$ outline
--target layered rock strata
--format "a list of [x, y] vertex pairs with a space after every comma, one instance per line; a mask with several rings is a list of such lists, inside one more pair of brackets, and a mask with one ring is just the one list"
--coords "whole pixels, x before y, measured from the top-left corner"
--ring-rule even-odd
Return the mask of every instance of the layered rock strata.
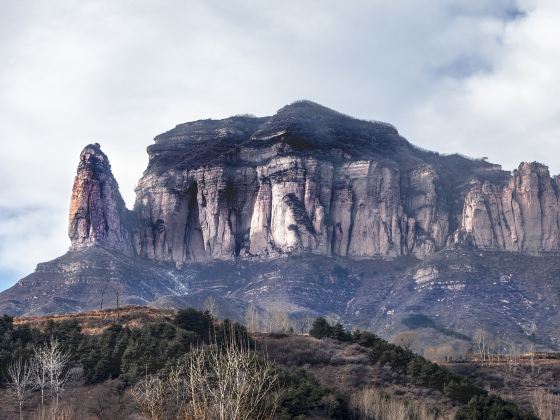
[[559, 228], [560, 209], [559, 204], [558, 178], [551, 178], [547, 167], [538, 163], [522, 163], [513, 174], [506, 185], [495, 185], [489, 182], [473, 181], [471, 187], [466, 196], [461, 221], [461, 228], [457, 236], [457, 240], [463, 239], [482, 249], [521, 251], [533, 254], [545, 251], [557, 251], [560, 245]]
[[135, 252], [145, 257], [178, 263], [207, 259], [228, 259], [238, 256], [266, 257], [306, 252], [327, 256], [347, 256], [355, 258], [395, 257], [412, 253], [426, 255], [443, 246], [448, 234], [447, 215], [438, 206], [433, 188], [438, 176], [429, 168], [408, 174], [408, 182], [415, 184], [416, 192], [411, 198], [411, 214], [405, 213], [400, 186], [402, 174], [392, 165], [373, 160], [351, 161], [339, 164], [311, 157], [290, 155], [271, 158], [266, 164], [253, 167], [209, 167], [177, 172], [171, 171], [161, 176], [147, 175], [139, 183], [135, 209], [140, 219], [140, 227], [134, 236]]
[[136, 189], [137, 197], [133, 212], [126, 209], [107, 159], [97, 144], [87, 146], [81, 154], [71, 200], [69, 233], [74, 249], [101, 244], [129, 254], [180, 265], [194, 261], [225, 260], [237, 258], [271, 258], [301, 253], [358, 258], [392, 258], [408, 255], [424, 258], [449, 245], [464, 243], [483, 249], [517, 251], [533, 254], [560, 250], [558, 185], [544, 165], [524, 163], [510, 176], [496, 165], [457, 156], [444, 156], [414, 148], [387, 124], [359, 121], [311, 103], [298, 103], [284, 108], [271, 118], [237, 117], [219, 121], [207, 120], [184, 124], [157, 137], [155, 144], [149, 147], [150, 163]]

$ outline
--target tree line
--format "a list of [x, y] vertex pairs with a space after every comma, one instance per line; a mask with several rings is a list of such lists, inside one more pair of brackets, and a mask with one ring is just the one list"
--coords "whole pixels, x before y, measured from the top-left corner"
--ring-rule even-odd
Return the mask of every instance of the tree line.
[[[185, 419], [202, 419], [303, 418], [310, 415], [326, 418], [367, 418], [371, 407], [359, 400], [363, 411], [351, 409], [352, 401], [325, 387], [305, 371], [285, 369], [268, 360], [265, 349], [260, 349], [245, 326], [228, 320], [218, 321], [209, 312], [190, 309], [179, 310], [169, 321], [149, 322], [136, 329], [115, 323], [98, 335], [84, 335], [77, 321], [50, 322], [42, 329], [14, 325], [11, 317], [0, 318], [0, 379], [11, 391], [21, 413], [31, 392], [41, 393], [41, 405], [57, 406], [68, 386], [75, 384], [96, 384], [117, 378], [134, 399], [140, 412], [150, 419], [180, 418]], [[372, 333], [358, 330], [350, 331], [338, 323], [330, 323], [324, 318], [318, 318], [312, 322], [309, 334], [318, 339], [326, 339], [355, 344], [367, 349], [371, 363], [389, 366], [395, 371], [407, 376], [416, 384], [440, 391], [461, 406], [456, 419], [489, 418], [531, 419], [515, 406], [474, 386], [448, 370], [417, 355], [408, 349], [389, 343]], [[364, 391], [363, 398], [371, 402], [371, 395]], [[397, 405], [386, 404], [385, 409], [394, 409]]]
[[[188, 308], [177, 312], [169, 321], [147, 323], [138, 328], [132, 328], [115, 323], [98, 335], [85, 335], [76, 320], [49, 321], [43, 329], [13, 324], [13, 318], [5, 316], [0, 319], [0, 384], [9, 389], [22, 412], [30, 395], [34, 392], [42, 394], [41, 404], [48, 408], [51, 418], [57, 418], [57, 407], [69, 387], [82, 384], [89, 385], [101, 384], [108, 380], [118, 379], [124, 390], [132, 395], [140, 411], [150, 419], [184, 418], [201, 419], [230, 418], [228, 413], [238, 413], [235, 418], [272, 418], [289, 419], [313, 413], [320, 413], [325, 417], [343, 418], [343, 404], [338, 408], [324, 402], [341, 399], [303, 370], [286, 370], [266, 360], [266, 351], [257, 350], [257, 345], [243, 325], [228, 320], [218, 321], [208, 312]], [[59, 363], [43, 365], [39, 363], [46, 354], [55, 354]]]

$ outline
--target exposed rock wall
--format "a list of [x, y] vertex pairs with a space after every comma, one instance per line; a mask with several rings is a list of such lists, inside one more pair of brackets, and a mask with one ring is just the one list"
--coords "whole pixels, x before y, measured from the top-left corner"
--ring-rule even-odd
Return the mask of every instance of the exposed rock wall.
[[311, 157], [290, 155], [272, 158], [264, 165], [242, 167], [218, 166], [178, 172], [172, 170], [160, 175], [148, 173], [139, 182], [135, 209], [140, 218], [140, 227], [135, 236], [135, 246], [137, 254], [158, 260], [173, 261], [178, 264], [193, 260], [228, 259], [235, 257], [263, 257], [305, 252], [328, 256], [349, 256], [354, 258], [393, 257], [414, 253], [422, 256], [445, 244], [448, 229], [447, 216], [438, 208], [434, 190], [435, 174], [426, 167], [427, 173], [410, 174], [410, 179], [415, 185], [415, 194], [412, 200], [412, 215], [407, 215], [403, 209], [400, 187], [401, 176], [397, 167], [370, 160], [351, 161], [338, 165]]
[[499, 186], [486, 182], [482, 183], [474, 181], [465, 199], [460, 230], [457, 235], [457, 240], [465, 240], [482, 249], [521, 251], [533, 254], [545, 251], [558, 251], [560, 242], [559, 233], [559, 197], [557, 180], [551, 178], [547, 167], [537, 163], [522, 163], [512, 176], [506, 186]]
[[80, 161], [74, 182], [70, 205], [68, 234], [74, 249], [90, 246], [97, 244], [103, 244], [120, 250], [128, 254], [133, 254], [128, 229], [125, 225], [125, 221], [128, 217], [126, 207], [118, 189], [118, 185], [112, 173], [108, 158], [100, 149], [99, 144], [90, 144], [84, 148], [80, 155]]
[[71, 200], [69, 234], [74, 248], [103, 244], [127, 253], [159, 261], [173, 262], [179, 266], [187, 262], [244, 258], [270, 258], [303, 253], [358, 258], [391, 258], [408, 255], [424, 258], [449, 245], [464, 243], [483, 249], [517, 251], [533, 254], [560, 249], [558, 183], [540, 163], [524, 163], [510, 176], [495, 165], [458, 156], [447, 157], [416, 149], [400, 136], [392, 126], [355, 120], [314, 104], [302, 103], [286, 107], [270, 118], [236, 117], [220, 121], [206, 120], [183, 124], [157, 137], [155, 144], [149, 147], [150, 164], [138, 184], [134, 211], [127, 211], [107, 159], [97, 144], [87, 146], [81, 154]]

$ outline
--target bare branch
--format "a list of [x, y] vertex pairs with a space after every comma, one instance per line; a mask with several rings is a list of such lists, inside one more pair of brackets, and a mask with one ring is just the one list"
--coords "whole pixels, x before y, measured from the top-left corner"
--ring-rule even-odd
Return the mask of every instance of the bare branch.
[[14, 396], [18, 404], [20, 419], [23, 419], [22, 408], [24, 403], [28, 398], [33, 388], [33, 384], [32, 371], [27, 361], [23, 361], [23, 359], [19, 358], [10, 363], [7, 369], [8, 389], [10, 393]]

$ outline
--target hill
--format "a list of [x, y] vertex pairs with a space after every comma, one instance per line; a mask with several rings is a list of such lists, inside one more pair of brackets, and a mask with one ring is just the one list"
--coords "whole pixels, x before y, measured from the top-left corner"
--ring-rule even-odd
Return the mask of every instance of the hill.
[[[101, 314], [103, 322], [116, 312], [109, 311], [75, 314], [65, 319], [55, 320], [51, 317], [12, 320], [4, 316], [0, 325], [4, 337], [1, 351], [8, 356], [0, 360], [0, 370], [5, 372], [8, 364], [34, 357], [33, 349], [52, 346], [53, 340], [61, 351], [69, 354], [64, 366], [73, 379], [64, 383], [59, 395], [60, 402], [54, 407], [54, 388], [46, 387], [46, 405], [42, 408], [40, 392], [36, 391], [23, 401], [26, 414], [54, 409], [65, 410], [65, 418], [129, 418], [142, 413], [151, 419], [160, 409], [167, 413], [163, 418], [173, 418], [175, 395], [170, 387], [173, 374], [190, 381], [192, 371], [177, 371], [178, 366], [193, 360], [201, 351], [213, 361], [207, 367], [214, 370], [232, 349], [249, 364], [239, 364], [235, 370], [237, 384], [245, 377], [246, 369], [267, 367], [272, 382], [265, 394], [267, 401], [276, 403], [274, 418], [288, 419], [293, 418], [350, 418], [361, 419], [380, 418], [393, 418], [399, 410], [408, 418], [428, 419], [465, 418], [477, 410], [489, 410], [499, 417], [480, 417], [488, 418], [532, 419], [532, 405], [522, 411], [512, 403], [489, 393], [474, 382], [478, 380], [487, 385], [485, 376], [478, 377], [472, 368], [468, 380], [403, 348], [390, 344], [371, 333], [345, 330], [340, 324], [330, 324], [320, 318], [314, 321], [309, 335], [277, 333], [262, 333], [248, 334], [243, 326], [213, 319], [209, 314], [190, 309], [180, 310], [171, 316], [169, 312], [134, 308], [123, 308], [122, 313], [132, 327], [114, 323], [106, 328], [90, 328], [87, 335], [82, 332], [81, 325], [99, 327]], [[17, 404], [4, 391], [0, 391], [0, 398], [7, 403], [2, 405], [0, 417], [9, 418]], [[161, 403], [148, 406], [145, 386], [150, 384], [150, 396], [158, 395], [158, 387], [162, 386]], [[249, 388], [252, 396], [259, 389]], [[253, 397], [251, 404], [259, 403]]]

